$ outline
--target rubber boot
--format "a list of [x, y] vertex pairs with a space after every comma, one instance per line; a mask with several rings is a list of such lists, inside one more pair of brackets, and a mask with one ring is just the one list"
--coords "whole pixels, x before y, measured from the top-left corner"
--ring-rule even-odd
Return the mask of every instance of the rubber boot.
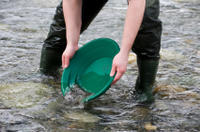
[[59, 53], [58, 51], [50, 49], [48, 49], [44, 47], [43, 47], [41, 52], [40, 67], [40, 72], [46, 75], [51, 76], [55, 76], [55, 77], [59, 75], [59, 70], [61, 66], [61, 59], [62, 53]]
[[139, 72], [135, 87], [136, 93], [135, 98], [136, 96], [136, 102], [140, 103], [149, 104], [153, 102], [154, 102], [154, 97], [153, 92], [154, 84], [157, 72], [159, 61], [159, 59], [154, 59], [156, 60], [150, 59], [142, 59], [138, 57], [137, 56], [137, 60], [138, 68]]

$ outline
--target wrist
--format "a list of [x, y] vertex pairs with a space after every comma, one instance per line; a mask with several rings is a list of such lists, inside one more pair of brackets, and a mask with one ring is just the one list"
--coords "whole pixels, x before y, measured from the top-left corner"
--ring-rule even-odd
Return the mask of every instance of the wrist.
[[68, 39], [71, 38], [67, 36], [66, 38], [68, 38], [67, 41], [67, 46], [74, 46], [78, 45], [79, 38], [74, 38]]
[[125, 56], [128, 56], [130, 51], [130, 49], [127, 49], [121, 48], [120, 53]]
[[66, 48], [73, 49], [78, 49], [78, 43], [67, 43], [67, 44]]
[[78, 45], [80, 34], [81, 33], [77, 31], [77, 32], [73, 30], [75, 32], [71, 32], [69, 31], [65, 33], [67, 34], [66, 37], [67, 41], [67, 45], [75, 47]]

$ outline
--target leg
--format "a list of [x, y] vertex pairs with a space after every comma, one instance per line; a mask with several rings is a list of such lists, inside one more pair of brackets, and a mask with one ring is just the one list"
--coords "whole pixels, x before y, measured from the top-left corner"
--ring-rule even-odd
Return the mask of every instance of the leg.
[[146, 0], [146, 6], [143, 21], [141, 27], [139, 31], [132, 49], [137, 55], [137, 62], [138, 66], [139, 74], [137, 78], [136, 85], [135, 87], [137, 95], [138, 95], [137, 98], [139, 102], [152, 102], [154, 99], [152, 92], [153, 90], [153, 85], [155, 80], [158, 67], [159, 61], [160, 56], [159, 55], [161, 39], [162, 25], [161, 21], [158, 19], [159, 13], [159, 0]]
[[[66, 45], [66, 32], [64, 16], [63, 15], [62, 2], [57, 6], [56, 11], [53, 19], [53, 23], [51, 24], [49, 32], [47, 37], [45, 41], [44, 42], [42, 49], [40, 63], [40, 71], [45, 74], [48, 75], [55, 75], [60, 67], [62, 62], [61, 61], [62, 54], [65, 49]], [[81, 33], [86, 29], [107, 1], [108, 0], [83, 0], [82, 11], [82, 22]]]

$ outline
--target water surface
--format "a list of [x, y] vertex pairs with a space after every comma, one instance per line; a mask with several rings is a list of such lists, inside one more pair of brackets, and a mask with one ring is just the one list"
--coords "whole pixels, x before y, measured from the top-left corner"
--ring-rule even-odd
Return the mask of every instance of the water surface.
[[[79, 104], [83, 94], [76, 86], [69, 95], [63, 99], [60, 88], [60, 79], [56, 80], [42, 76], [38, 72], [40, 54], [42, 43], [48, 32], [49, 28], [58, 0], [44, 1], [46, 0], [32, 0], [28, 1], [22, 0], [1, 0], [0, 3], [0, 96], [0, 131], [41, 132], [46, 132], [79, 131], [83, 132], [94, 131], [108, 131], [114, 132], [118, 131], [135, 132], [153, 131], [166, 132], [170, 131], [183, 132], [196, 132], [200, 131], [200, 77], [199, 79], [200, 71], [200, 36], [200, 4], [199, 0], [161, 0], [161, 8], [160, 17], [163, 22], [163, 29], [161, 58], [155, 90], [156, 102], [150, 106], [138, 106], [133, 97], [133, 93], [137, 71], [134, 55], [131, 54], [127, 72], [117, 84], [112, 86], [103, 96], [87, 104]], [[81, 45], [95, 38], [104, 37], [108, 37], [114, 39], [120, 44], [122, 33], [125, 14], [127, 6], [126, 0], [110, 0], [87, 30], [81, 35], [80, 44]]]

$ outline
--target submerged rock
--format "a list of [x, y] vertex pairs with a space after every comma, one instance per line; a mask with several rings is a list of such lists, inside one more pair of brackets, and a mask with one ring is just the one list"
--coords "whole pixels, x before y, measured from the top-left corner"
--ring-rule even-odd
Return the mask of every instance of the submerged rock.
[[180, 86], [174, 85], [160, 85], [158, 86], [154, 89], [154, 91], [155, 93], [160, 92], [165, 92], [169, 94], [172, 93], [182, 92], [186, 91], [186, 89]]
[[174, 60], [180, 60], [178, 61], [183, 60], [181, 61], [185, 60], [185, 56], [180, 53], [177, 52], [173, 50], [165, 49], [161, 49], [161, 54], [160, 52], [161, 56], [161, 60], [167, 61]]
[[93, 123], [97, 122], [101, 119], [99, 117], [83, 111], [80, 111], [76, 112], [69, 112], [65, 113], [64, 117], [70, 119], [80, 121], [78, 122]]
[[144, 127], [147, 131], [152, 131], [155, 130], [153, 131], [157, 130], [157, 127], [153, 125], [150, 123], [146, 123]]
[[179, 86], [173, 85], [160, 85], [158, 86], [154, 89], [154, 93], [158, 93], [161, 97], [169, 97], [169, 98], [174, 95], [178, 93], [186, 91], [186, 89]]
[[9, 29], [9, 25], [5, 24], [1, 24], [0, 22], [0, 30], [4, 31], [8, 31]]
[[132, 109], [134, 110], [132, 112], [131, 110], [131, 115], [132, 119], [137, 121], [141, 120], [145, 120], [149, 118], [150, 113], [150, 109], [143, 107], [136, 107]]
[[173, 99], [184, 100], [182, 99], [186, 100], [193, 99], [197, 101], [198, 100], [200, 100], [200, 94], [196, 92], [187, 90], [187, 89], [177, 85], [159, 85], [161, 86], [157, 86], [154, 90], [154, 93], [156, 93], [162, 97]]
[[128, 60], [128, 64], [132, 64], [132, 63], [136, 62], [136, 55], [134, 53], [130, 53], [129, 56]]
[[46, 85], [38, 83], [26, 82], [19, 82], [21, 83], [5, 84], [0, 86], [0, 101], [7, 107], [25, 108], [33, 106], [38, 104], [46, 100], [50, 97], [52, 92], [52, 88], [50, 88]]

